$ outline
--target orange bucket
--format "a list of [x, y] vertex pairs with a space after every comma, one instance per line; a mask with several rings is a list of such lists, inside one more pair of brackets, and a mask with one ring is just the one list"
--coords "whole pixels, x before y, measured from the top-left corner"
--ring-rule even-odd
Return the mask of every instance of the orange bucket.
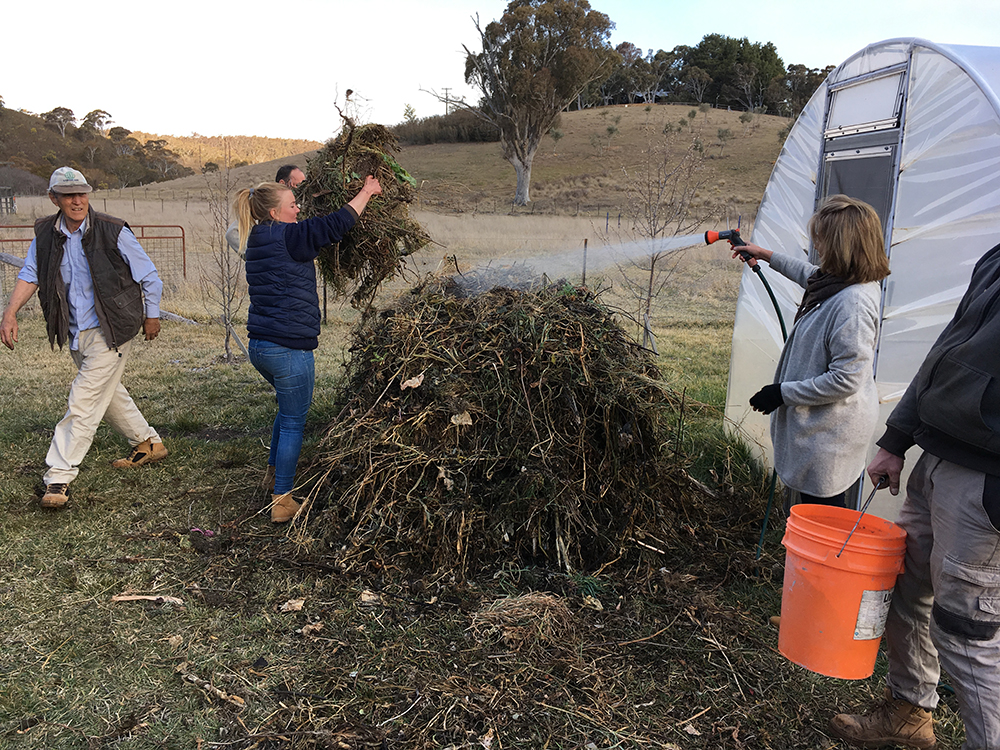
[[792, 507], [782, 544], [786, 547], [786, 554], [779, 635], [779, 652], [792, 662], [823, 675], [846, 679], [864, 679], [872, 674], [897, 575], [902, 572], [906, 542], [905, 530], [893, 523], [873, 515], [863, 515], [853, 534], [848, 538], [860, 515], [860, 511], [815, 504], [800, 504]]

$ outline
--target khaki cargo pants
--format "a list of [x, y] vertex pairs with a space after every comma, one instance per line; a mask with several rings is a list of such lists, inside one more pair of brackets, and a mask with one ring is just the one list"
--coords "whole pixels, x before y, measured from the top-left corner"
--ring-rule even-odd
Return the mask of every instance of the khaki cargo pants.
[[79, 370], [70, 388], [67, 411], [56, 427], [46, 458], [48, 469], [43, 479], [46, 485], [56, 483], [68, 484], [78, 475], [80, 464], [90, 448], [102, 419], [127, 439], [132, 447], [151, 437], [155, 443], [160, 440], [158, 434], [147, 422], [120, 381], [126, 365], [132, 342], [127, 342], [116, 350], [109, 349], [99, 328], [83, 330], [78, 335], [78, 350], [71, 351], [71, 355]]
[[955, 690], [966, 731], [964, 750], [1000, 750], [1000, 530], [1000, 479], [967, 469], [925, 453], [917, 462], [908, 481], [905, 500], [897, 522], [908, 532], [904, 572], [897, 581], [885, 631], [889, 660], [888, 684], [895, 697], [932, 710], [938, 703], [937, 686], [942, 666]]

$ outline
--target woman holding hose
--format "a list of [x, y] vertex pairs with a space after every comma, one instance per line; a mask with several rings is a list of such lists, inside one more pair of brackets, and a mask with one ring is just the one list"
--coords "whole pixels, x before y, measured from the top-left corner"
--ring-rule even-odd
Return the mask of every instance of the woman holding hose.
[[804, 294], [778, 362], [774, 383], [765, 386], [748, 400], [752, 409], [771, 416], [770, 431], [774, 452], [775, 470], [785, 486], [798, 491], [803, 502], [845, 507], [845, 492], [860, 477], [867, 462], [867, 453], [878, 418], [878, 397], [873, 373], [874, 353], [878, 331], [881, 281], [890, 273], [880, 220], [870, 204], [842, 195], [829, 196], [810, 219], [809, 232], [820, 261], [819, 267], [801, 259], [750, 244], [738, 248], [804, 288]]
[[297, 222], [299, 210], [293, 191], [281, 183], [265, 182], [237, 194], [234, 206], [238, 221], [240, 250], [245, 253], [250, 302], [248, 316], [249, 352], [251, 363], [277, 392], [278, 410], [273, 426], [265, 484], [271, 488], [271, 521], [277, 523], [288, 522], [300, 507], [292, 496], [296, 467], [302, 443], [306, 418], [312, 399], [314, 383], [314, 351], [317, 347], [321, 320], [317, 291], [315, 260], [322, 247], [339, 241], [352, 228], [372, 196], [382, 193], [380, 183], [369, 174], [362, 189], [346, 206], [330, 214]]

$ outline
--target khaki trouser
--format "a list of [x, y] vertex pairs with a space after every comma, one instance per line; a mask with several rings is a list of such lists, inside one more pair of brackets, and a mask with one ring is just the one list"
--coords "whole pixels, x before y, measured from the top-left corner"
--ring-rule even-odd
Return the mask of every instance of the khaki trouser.
[[102, 418], [134, 447], [150, 437], [155, 443], [160, 440], [158, 434], [146, 421], [120, 381], [125, 368], [132, 341], [127, 342], [116, 350], [109, 349], [99, 327], [80, 332], [78, 338], [79, 350], [70, 352], [79, 372], [71, 385], [66, 413], [56, 427], [46, 458], [48, 469], [43, 478], [44, 484], [69, 483], [78, 475], [78, 467], [89, 450]]
[[955, 690], [966, 731], [965, 750], [1000, 750], [1000, 530], [1000, 487], [993, 478], [924, 453], [912, 470], [898, 522], [907, 532], [905, 572], [898, 578], [885, 631], [889, 660], [888, 684], [895, 697], [931, 710], [938, 704], [937, 685], [942, 665]]

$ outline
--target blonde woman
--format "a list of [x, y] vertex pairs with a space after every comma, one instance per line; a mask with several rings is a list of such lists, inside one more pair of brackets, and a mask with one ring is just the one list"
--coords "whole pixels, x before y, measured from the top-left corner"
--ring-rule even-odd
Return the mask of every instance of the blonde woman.
[[369, 174], [361, 191], [343, 208], [330, 214], [297, 222], [298, 208], [294, 193], [284, 184], [266, 182], [239, 192], [234, 205], [238, 220], [240, 250], [245, 253], [250, 302], [248, 317], [250, 362], [276, 390], [278, 411], [273, 424], [266, 482], [272, 483], [271, 522], [282, 523], [292, 519], [300, 507], [292, 494], [307, 413], [311, 404], [315, 377], [313, 351], [318, 345], [320, 318], [315, 263], [320, 248], [339, 241], [352, 228], [372, 196], [382, 193], [380, 183]]
[[873, 372], [874, 352], [878, 332], [881, 280], [890, 274], [881, 223], [874, 209], [868, 204], [840, 194], [828, 197], [809, 221], [809, 231], [821, 265], [750, 244], [739, 248], [806, 289], [791, 331], [780, 356], [774, 382], [761, 388], [748, 402], [755, 411], [772, 415], [770, 428], [776, 470], [784, 485], [799, 492], [803, 502], [845, 506], [845, 492], [861, 475], [878, 418], [878, 399]]

